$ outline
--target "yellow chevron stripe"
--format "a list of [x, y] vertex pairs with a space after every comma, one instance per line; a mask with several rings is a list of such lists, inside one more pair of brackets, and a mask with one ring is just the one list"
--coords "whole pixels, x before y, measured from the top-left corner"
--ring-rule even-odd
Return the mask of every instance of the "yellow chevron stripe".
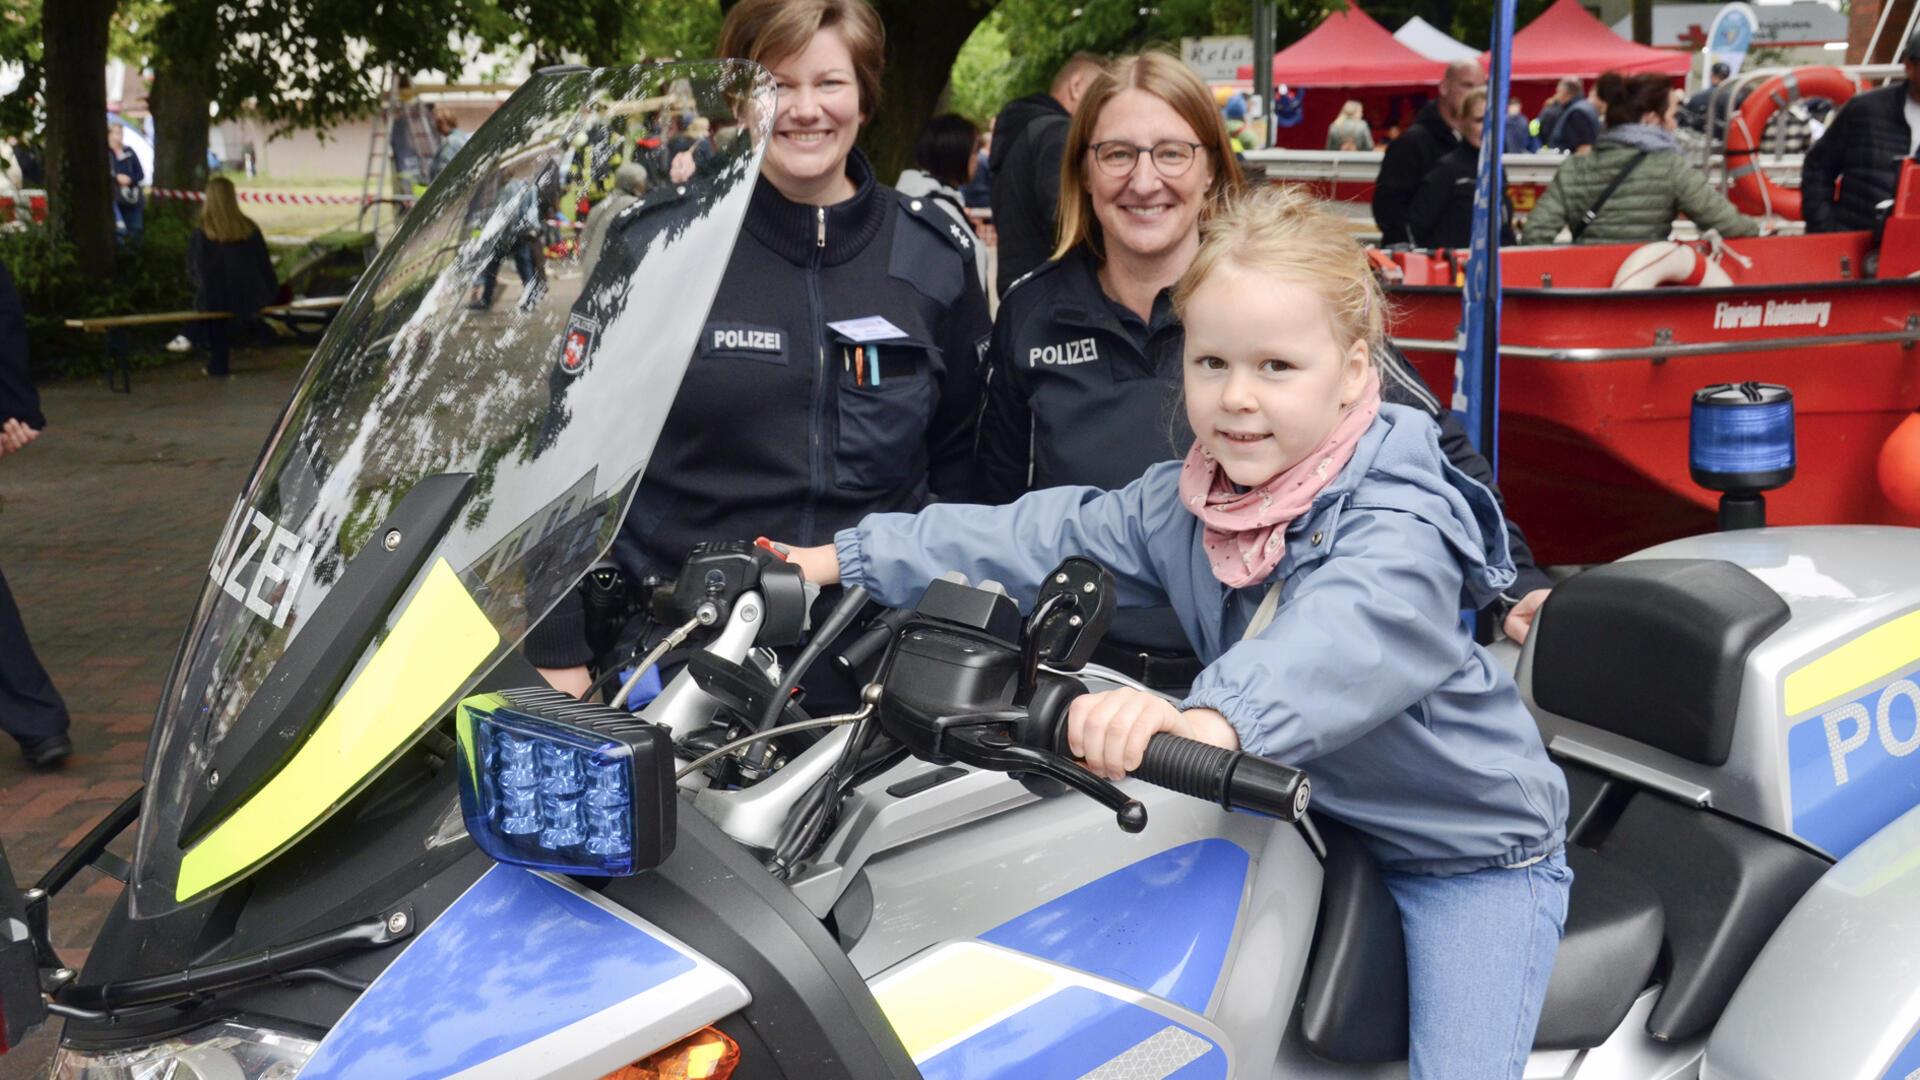
[[1882, 624], [1821, 656], [1785, 677], [1783, 692], [1783, 703], [1787, 716], [1794, 716], [1833, 701], [1920, 660], [1920, 609]]

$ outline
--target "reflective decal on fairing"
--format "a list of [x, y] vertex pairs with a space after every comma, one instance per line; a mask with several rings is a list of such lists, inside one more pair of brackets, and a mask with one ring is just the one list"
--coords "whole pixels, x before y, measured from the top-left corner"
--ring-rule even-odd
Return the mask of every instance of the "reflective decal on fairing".
[[1790, 716], [1803, 716], [1787, 730], [1793, 832], [1838, 858], [1920, 802], [1920, 611], [1887, 622], [1809, 662], [1783, 679], [1783, 702]]
[[581, 1075], [603, 1075], [747, 1004], [749, 996], [737, 980], [630, 913], [548, 878], [514, 867], [496, 865], [419, 935], [339, 1020], [300, 1075], [305, 1080], [374, 1077], [390, 1080], [435, 1077], [535, 1077], [569, 1069]]
[[1920, 1030], [1914, 1036], [1897, 1056], [1882, 1077], [1882, 1080], [1920, 1080]]
[[876, 1000], [927, 1080], [1011, 1080], [1035, 1076], [1111, 1080], [1123, 1077], [1145, 1080], [1222, 1080], [1231, 1074], [1231, 1056], [1223, 1036], [1200, 1016], [1124, 986], [973, 940], [937, 947], [884, 975], [872, 985]]
[[1205, 839], [1173, 848], [1106, 875], [981, 935], [981, 939], [1136, 987], [1199, 1013], [1205, 1011], [1223, 968], [1245, 891], [1250, 859], [1246, 851], [1226, 839]]

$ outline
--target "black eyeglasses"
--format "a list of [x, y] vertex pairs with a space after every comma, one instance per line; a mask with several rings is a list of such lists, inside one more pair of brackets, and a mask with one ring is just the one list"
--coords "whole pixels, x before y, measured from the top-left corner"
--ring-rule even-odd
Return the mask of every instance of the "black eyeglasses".
[[1187, 173], [1204, 144], [1179, 140], [1163, 140], [1150, 146], [1141, 146], [1122, 141], [1110, 140], [1089, 145], [1089, 150], [1101, 171], [1111, 177], [1124, 177], [1132, 174], [1142, 153], [1147, 152], [1156, 170], [1162, 177], [1175, 178]]

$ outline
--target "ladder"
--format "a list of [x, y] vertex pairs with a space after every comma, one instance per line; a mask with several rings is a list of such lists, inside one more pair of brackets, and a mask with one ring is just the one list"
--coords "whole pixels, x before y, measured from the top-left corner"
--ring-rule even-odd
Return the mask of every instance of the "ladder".
[[1897, 63], [1900, 52], [1920, 27], [1920, 0], [1883, 0], [1875, 27], [1860, 62], [1866, 64], [1882, 64]]
[[383, 214], [395, 195], [409, 202], [413, 195], [408, 178], [397, 168], [389, 135], [395, 116], [403, 118], [417, 161], [423, 164], [431, 159], [439, 141], [409, 89], [402, 86], [403, 78], [396, 69], [388, 68], [381, 93], [381, 106], [370, 131], [357, 227], [379, 237]]

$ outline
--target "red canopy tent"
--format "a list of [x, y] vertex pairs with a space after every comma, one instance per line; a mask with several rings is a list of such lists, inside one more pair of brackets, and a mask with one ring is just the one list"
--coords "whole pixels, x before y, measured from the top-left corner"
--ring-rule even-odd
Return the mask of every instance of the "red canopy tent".
[[[1367, 119], [1378, 134], [1392, 123], [1404, 123], [1424, 98], [1431, 96], [1446, 66], [1407, 47], [1349, 0], [1347, 9], [1329, 14], [1316, 28], [1273, 57], [1273, 84], [1301, 93], [1300, 119], [1296, 124], [1276, 129], [1276, 144], [1283, 148], [1324, 149], [1327, 130], [1348, 98], [1362, 101]], [[1252, 66], [1244, 65], [1237, 72], [1241, 81], [1252, 81]]]
[[1633, 75], [1649, 71], [1683, 77], [1690, 70], [1690, 54], [1644, 46], [1621, 38], [1574, 0], [1559, 0], [1513, 37], [1511, 78], [1517, 80], [1556, 80], [1567, 75], [1589, 80], [1608, 70]]
[[[1446, 65], [1421, 55], [1398, 41], [1389, 31], [1350, 2], [1345, 10], [1331, 13], [1312, 31], [1273, 57], [1273, 78], [1276, 85], [1343, 88], [1350, 87], [1435, 86]], [[1252, 79], [1252, 67], [1243, 65], [1238, 71], [1243, 81]]]

